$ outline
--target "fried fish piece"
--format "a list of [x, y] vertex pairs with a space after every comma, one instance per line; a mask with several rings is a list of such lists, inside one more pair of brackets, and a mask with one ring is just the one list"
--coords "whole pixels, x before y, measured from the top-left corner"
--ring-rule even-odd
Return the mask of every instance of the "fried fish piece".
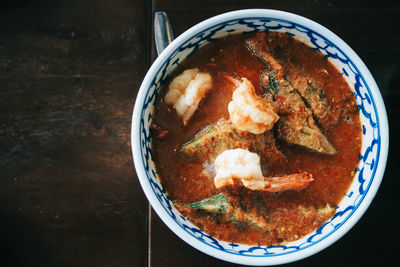
[[288, 81], [299, 93], [304, 100], [308, 105], [312, 111], [314, 116], [322, 127], [322, 128], [327, 129], [334, 126], [338, 123], [339, 116], [339, 112], [334, 112], [329, 104], [324, 90], [321, 85], [303, 71], [301, 67], [296, 66], [290, 62], [286, 62], [285, 66], [285, 76]]
[[316, 124], [314, 120], [312, 111], [307, 107], [299, 93], [294, 88], [284, 77], [283, 72], [283, 68], [279, 63], [272, 55], [265, 44], [266, 41], [265, 34], [256, 34], [252, 39], [247, 40], [246, 44], [250, 51], [265, 64], [267, 65], [267, 69], [260, 78], [262, 86], [273, 95], [280, 119], [278, 122], [278, 137], [288, 143], [302, 146], [317, 152], [332, 155], [337, 152], [333, 145], [329, 141]]
[[203, 200], [193, 203], [182, 205], [178, 204], [178, 209], [182, 212], [186, 213], [190, 213], [196, 211], [201, 211], [212, 214], [218, 215], [222, 218], [225, 223], [236, 223], [234, 224], [244, 223], [250, 226], [260, 228], [264, 230], [268, 230], [271, 229], [271, 225], [268, 222], [256, 209], [250, 210], [245, 211], [238, 206], [234, 204], [231, 198], [227, 194], [223, 193], [219, 193], [219, 194]]
[[327, 220], [334, 215], [336, 209], [327, 203], [325, 206], [318, 207], [299, 205], [288, 210], [278, 210], [268, 212], [268, 209], [260, 209], [253, 205], [250, 207], [244, 207], [238, 202], [242, 201], [226, 192], [222, 192], [209, 198], [197, 202], [186, 204], [174, 203], [178, 210], [186, 216], [190, 216], [194, 213], [198, 213], [209, 214], [223, 224], [233, 224], [242, 226], [259, 228], [266, 231], [277, 231], [278, 237], [288, 241], [297, 239], [301, 236], [294, 237], [297, 236], [288, 229], [292, 228], [294, 232], [296, 228], [290, 221], [285, 222], [289, 224], [286, 231], [282, 231], [282, 221], [279, 221], [282, 212], [289, 213], [299, 218], [303, 221], [313, 222], [318, 225]]
[[[274, 71], [276, 80], [284, 78], [295, 88], [312, 111], [314, 116], [322, 127], [325, 130], [336, 125], [338, 122], [340, 112], [333, 110], [329, 103], [323, 87], [310, 75], [300, 66], [294, 64], [289, 60], [279, 59], [272, 56], [274, 50], [279, 49], [279, 43], [278, 46], [270, 42], [268, 36], [281, 33], [272, 33], [268, 34], [264, 32], [260, 32], [253, 37], [247, 40], [246, 44], [249, 50], [261, 61], [268, 66], [269, 71]], [[326, 70], [320, 70], [327, 72]]]
[[231, 121], [224, 118], [204, 129], [194, 136], [193, 139], [183, 145], [180, 150], [184, 157], [194, 161], [214, 161], [217, 156], [226, 150], [238, 148], [245, 148], [255, 152], [261, 156], [266, 161], [267, 165], [282, 164], [285, 160], [284, 156], [277, 148], [273, 134], [271, 131], [267, 131], [262, 134], [254, 134], [237, 130], [233, 125]]
[[[276, 85], [277, 93], [274, 95], [278, 109], [278, 113], [281, 117], [278, 123], [278, 138], [282, 139], [291, 144], [299, 145], [305, 147], [314, 151], [330, 155], [336, 154], [336, 149], [329, 141], [316, 124], [311, 111], [305, 104], [299, 94], [286, 79], [280, 79], [282, 80], [272, 82]], [[268, 80], [274, 80], [273, 75], [267, 73]]]

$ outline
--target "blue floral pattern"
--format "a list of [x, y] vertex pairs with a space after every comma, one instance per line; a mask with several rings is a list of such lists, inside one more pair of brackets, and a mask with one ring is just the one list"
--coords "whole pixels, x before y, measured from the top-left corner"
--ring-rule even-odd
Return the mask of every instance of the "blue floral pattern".
[[[320, 34], [299, 24], [275, 18], [254, 17], [243, 19], [236, 19], [224, 22], [204, 30], [189, 38], [178, 48], [170, 54], [168, 58], [158, 70], [147, 92], [140, 120], [140, 140], [142, 157], [148, 180], [155, 195], [171, 218], [187, 233], [204, 243], [216, 249], [229, 253], [251, 257], [268, 257], [287, 254], [307, 248], [329, 236], [342, 226], [357, 209], [367, 193], [374, 178], [378, 163], [381, 146], [381, 138], [376, 106], [371, 95], [371, 90], [357, 67], [345, 53], [329, 40]], [[153, 159], [151, 144], [151, 135], [149, 131], [155, 101], [158, 95], [160, 87], [165, 81], [167, 77], [184, 59], [192, 54], [203, 45], [224, 36], [240, 32], [256, 32], [259, 31], [281, 31], [301, 40], [322, 54], [340, 70], [351, 87], [359, 108], [362, 127], [362, 149], [359, 164], [355, 176], [355, 180], [331, 219], [312, 233], [305, 237], [285, 245], [263, 246], [251, 246], [231, 243], [220, 241], [209, 235], [193, 225], [174, 208], [172, 202], [167, 195], [159, 181]]]

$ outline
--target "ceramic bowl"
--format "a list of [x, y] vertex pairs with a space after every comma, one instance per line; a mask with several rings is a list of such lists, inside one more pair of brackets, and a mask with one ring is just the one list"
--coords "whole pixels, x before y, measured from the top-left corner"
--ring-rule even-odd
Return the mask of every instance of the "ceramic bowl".
[[[135, 104], [132, 121], [131, 136], [132, 151], [136, 170], [142, 187], [153, 208], [168, 227], [183, 240], [198, 250], [220, 259], [231, 262], [250, 265], [272, 265], [292, 262], [319, 252], [336, 241], [352, 228], [367, 209], [375, 195], [381, 182], [386, 163], [388, 148], [388, 128], [387, 117], [383, 101], [377, 85], [367, 67], [350, 47], [332, 32], [319, 24], [303, 17], [282, 11], [259, 9], [252, 9], [226, 13], [206, 20], [192, 27], [177, 38], [160, 54], [147, 73], [141, 85]], [[207, 234], [192, 224], [176, 210], [159, 180], [152, 155], [150, 126], [155, 103], [161, 86], [172, 71], [189, 55], [205, 44], [221, 37], [237, 33], [263, 31], [282, 31], [305, 43], [323, 55], [336, 66], [352, 89], [358, 105], [362, 126], [362, 147], [358, 167], [354, 179], [346, 195], [337, 208], [334, 216], [315, 231], [296, 241], [284, 245], [262, 246], [252, 246], [221, 241]]]

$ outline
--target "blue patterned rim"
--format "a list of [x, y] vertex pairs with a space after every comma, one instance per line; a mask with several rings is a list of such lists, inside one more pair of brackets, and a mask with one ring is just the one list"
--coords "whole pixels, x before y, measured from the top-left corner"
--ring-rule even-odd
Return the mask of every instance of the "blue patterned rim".
[[[359, 207], [369, 191], [375, 175], [380, 158], [381, 148], [381, 131], [377, 108], [369, 86], [358, 68], [342, 49], [322, 35], [302, 25], [283, 19], [261, 16], [231, 19], [211, 26], [200, 31], [183, 41], [176, 49], [168, 51], [169, 55], [158, 68], [152, 80], [147, 86], [143, 106], [140, 112], [140, 127], [135, 128], [133, 120], [132, 127], [132, 133], [136, 133], [139, 138], [141, 163], [145, 170], [146, 178], [154, 195], [170, 218], [185, 232], [205, 245], [229, 254], [260, 258], [281, 256], [304, 250], [324, 240], [333, 234], [344, 225]], [[158, 95], [160, 87], [170, 72], [184, 60], [187, 56], [192, 54], [205, 43], [215, 41], [221, 36], [238, 32], [254, 32], [261, 31], [282, 31], [294, 37], [299, 36], [304, 39], [312, 47], [326, 58], [342, 68], [342, 73], [349, 83], [354, 83], [354, 93], [360, 112], [363, 135], [363, 146], [359, 164], [352, 186], [332, 218], [307, 237], [286, 245], [272, 246], [250, 246], [224, 242], [216, 239], [194, 226], [174, 209], [171, 201], [159, 182], [153, 162], [153, 157], [151, 147], [151, 137], [148, 127], [151, 123], [153, 106]]]

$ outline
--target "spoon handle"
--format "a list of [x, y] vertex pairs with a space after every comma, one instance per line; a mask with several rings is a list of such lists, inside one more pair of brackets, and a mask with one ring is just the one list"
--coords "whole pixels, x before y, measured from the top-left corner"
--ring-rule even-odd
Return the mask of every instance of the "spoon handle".
[[155, 13], [154, 22], [154, 34], [157, 53], [159, 55], [168, 45], [168, 44], [172, 42], [174, 38], [173, 35], [172, 27], [171, 26], [167, 15], [166, 12], [157, 12]]

